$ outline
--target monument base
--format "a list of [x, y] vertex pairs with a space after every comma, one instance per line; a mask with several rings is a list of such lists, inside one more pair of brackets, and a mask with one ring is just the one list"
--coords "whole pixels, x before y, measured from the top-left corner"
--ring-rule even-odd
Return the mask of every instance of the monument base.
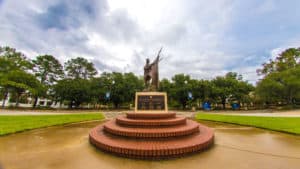
[[166, 92], [136, 92], [135, 99], [135, 112], [138, 113], [167, 113], [168, 111], [167, 95]]
[[165, 92], [136, 92], [135, 103], [135, 111], [127, 114], [116, 117], [116, 119], [111, 120], [92, 129], [89, 135], [90, 143], [102, 150], [121, 156], [134, 158], [153, 159], [158, 159], [182, 156], [188, 154], [206, 149], [212, 145], [214, 141], [214, 132], [210, 128], [188, 119], [185, 117], [177, 117], [175, 112], [168, 112], [167, 95]]
[[177, 117], [175, 113], [139, 113], [131, 112], [133, 113], [128, 113], [124, 116], [119, 116], [115, 119], [111, 120], [92, 129], [89, 135], [90, 143], [101, 150], [117, 155], [131, 158], [154, 159], [162, 159], [176, 157], [180, 157], [189, 154], [205, 150], [206, 149], [213, 145], [214, 139], [214, 133], [212, 129], [184, 117]]

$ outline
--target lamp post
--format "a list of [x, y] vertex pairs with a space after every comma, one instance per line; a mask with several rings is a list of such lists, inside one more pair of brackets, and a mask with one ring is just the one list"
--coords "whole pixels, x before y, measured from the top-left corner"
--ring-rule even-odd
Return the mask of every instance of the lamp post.
[[111, 95], [112, 91], [112, 87], [115, 83], [115, 82], [113, 79], [110, 86], [109, 84], [109, 92], [108, 90], [105, 94], [105, 97], [108, 103], [107, 105], [109, 109], [109, 103], [112, 93]]
[[186, 80], [184, 81], [185, 85], [185, 89], [187, 96], [186, 96], [189, 104], [191, 103], [189, 102], [193, 99], [193, 95], [191, 91], [189, 91], [188, 86], [188, 81]]

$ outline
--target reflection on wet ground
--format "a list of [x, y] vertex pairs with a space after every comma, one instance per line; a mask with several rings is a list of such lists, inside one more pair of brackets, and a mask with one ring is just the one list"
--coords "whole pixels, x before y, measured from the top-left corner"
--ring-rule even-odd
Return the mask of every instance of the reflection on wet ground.
[[248, 127], [226, 124], [210, 122], [201, 122], [215, 129], [215, 145], [207, 151], [182, 158], [157, 161], [148, 161], [129, 159], [113, 156], [97, 150], [88, 143], [88, 133], [91, 128], [102, 122], [90, 122], [86, 123], [80, 123], [34, 130], [2, 137], [0, 137], [0, 162], [5, 169], [46, 169], [50, 168], [61, 169], [66, 169], [70, 168], [75, 169], [135, 169], [151, 169], [158, 168], [167, 169], [182, 168], [191, 169], [202, 168], [217, 169], [221, 168], [240, 169], [256, 168], [271, 169], [300, 169], [300, 136], [286, 134]]

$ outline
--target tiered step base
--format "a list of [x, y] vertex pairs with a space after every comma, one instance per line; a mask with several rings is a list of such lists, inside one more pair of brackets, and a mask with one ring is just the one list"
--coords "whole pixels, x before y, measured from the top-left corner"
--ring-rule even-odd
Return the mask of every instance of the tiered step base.
[[176, 157], [206, 149], [214, 142], [214, 136], [213, 131], [208, 127], [182, 117], [177, 117], [171, 113], [160, 113], [158, 118], [152, 114], [145, 114], [145, 115], [136, 113], [132, 114], [128, 113], [126, 117], [120, 116], [113, 120], [107, 122], [92, 129], [89, 136], [90, 142], [98, 148], [105, 151], [121, 156], [136, 158], [151, 159], [158, 159]]
[[168, 127], [160, 128], [155, 127], [155, 128], [138, 128], [125, 127], [118, 125], [115, 120], [111, 120], [103, 125], [104, 131], [117, 135], [122, 136], [138, 138], [154, 138], [171, 137], [188, 135], [199, 131], [199, 126], [196, 122], [189, 120], [186, 123], [186, 125], [177, 125]]
[[159, 119], [172, 118], [176, 117], [176, 113], [172, 112], [166, 113], [139, 113], [129, 112], [131, 113], [127, 113], [127, 118], [134, 119]]
[[128, 126], [135, 126], [144, 127], [148, 127], [161, 126], [159, 127], [166, 126], [172, 126], [181, 124], [185, 124], [186, 122], [186, 118], [184, 117], [180, 117], [164, 119], [131, 119], [124, 116], [120, 116], [116, 118], [117, 125], [118, 124]]

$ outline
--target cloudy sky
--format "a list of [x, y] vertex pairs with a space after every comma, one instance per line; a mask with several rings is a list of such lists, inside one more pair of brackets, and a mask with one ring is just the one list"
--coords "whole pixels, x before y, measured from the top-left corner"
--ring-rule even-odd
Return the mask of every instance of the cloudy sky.
[[170, 77], [178, 73], [184, 73], [196, 78], [210, 79], [218, 75], [223, 75], [229, 71], [236, 71], [241, 73], [245, 79], [253, 83], [258, 79], [255, 70], [264, 62], [273, 57], [279, 52], [288, 47], [300, 47], [300, 21], [299, 0], [156, 0], [42, 0], [0, 0], [0, 45], [13, 47], [25, 53], [30, 59], [40, 54], [52, 54], [62, 62], [78, 56], [84, 57], [93, 62], [99, 71], [110, 71], [133, 72], [139, 75], [143, 74], [143, 66], [147, 57], [153, 59], [162, 45], [164, 49], [162, 53], [163, 59], [160, 64], [161, 77]]

